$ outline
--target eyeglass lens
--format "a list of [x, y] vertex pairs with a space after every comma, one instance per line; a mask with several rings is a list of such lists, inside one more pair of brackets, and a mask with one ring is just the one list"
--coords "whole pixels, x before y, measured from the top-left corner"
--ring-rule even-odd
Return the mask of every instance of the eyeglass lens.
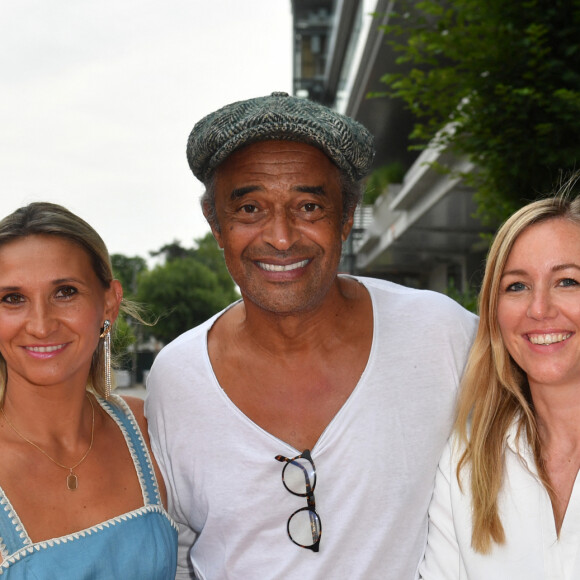
[[301, 456], [290, 460], [284, 465], [282, 476], [285, 487], [293, 494], [301, 496], [306, 496], [314, 490], [316, 483], [316, 475], [313, 463], [309, 460]]
[[310, 548], [316, 544], [320, 540], [321, 530], [321, 524], [318, 514], [309, 508], [303, 508], [293, 513], [288, 522], [287, 527], [288, 533], [293, 542], [302, 547]]

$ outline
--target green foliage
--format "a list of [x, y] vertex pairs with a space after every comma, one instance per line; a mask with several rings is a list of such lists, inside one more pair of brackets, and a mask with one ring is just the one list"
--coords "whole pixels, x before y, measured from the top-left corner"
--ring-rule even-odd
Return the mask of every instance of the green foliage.
[[478, 313], [478, 292], [470, 286], [464, 291], [459, 291], [457, 288], [453, 279], [451, 279], [446, 292], [447, 295], [468, 310], [476, 314]]
[[158, 251], [154, 251], [150, 252], [151, 257], [156, 257], [163, 256], [166, 262], [187, 257], [192, 255], [193, 250], [182, 247], [179, 241], [175, 240], [172, 243], [163, 245]]
[[111, 259], [113, 269], [114, 277], [120, 281], [124, 291], [124, 295], [128, 297], [135, 294], [137, 282], [139, 274], [147, 269], [147, 264], [145, 259], [139, 256], [130, 257], [120, 254], [112, 254]]
[[192, 250], [192, 256], [201, 263], [206, 266], [215, 273], [221, 286], [228, 291], [235, 292], [235, 285], [225, 265], [223, 254], [218, 245], [215, 239], [211, 233], [207, 233], [204, 238], [196, 239], [196, 248]]
[[139, 287], [138, 297], [140, 301], [146, 303], [160, 319], [152, 330], [156, 337], [167, 342], [189, 329], [199, 324], [233, 301], [236, 297], [232, 291], [221, 287], [217, 275], [206, 266], [190, 256], [179, 260], [173, 260], [152, 270], [141, 277]]
[[114, 325], [112, 337], [112, 350], [115, 361], [115, 365], [118, 369], [124, 367], [129, 357], [127, 350], [128, 347], [136, 342], [136, 336], [133, 328], [127, 321], [124, 315], [121, 314], [117, 319]]
[[150, 330], [157, 338], [165, 342], [169, 342], [185, 331], [203, 322], [238, 298], [235, 286], [227, 271], [223, 257], [213, 238], [211, 234], [200, 240], [196, 240], [197, 248], [181, 252], [174, 242], [169, 253], [162, 250], [158, 253], [165, 253], [168, 258], [166, 262], [150, 271], [143, 272], [139, 278], [137, 300], [147, 306], [153, 314], [160, 317], [157, 323]]
[[164, 258], [164, 263], [151, 270], [148, 269], [146, 260], [138, 256], [132, 257], [116, 254], [111, 257], [115, 277], [121, 281], [125, 296], [144, 308], [144, 317], [147, 322], [158, 320], [152, 327], [139, 327], [139, 323], [121, 314], [117, 320], [113, 337], [113, 348], [118, 356], [126, 352], [127, 347], [136, 341], [135, 331], [153, 335], [161, 341], [168, 342], [187, 330], [203, 322], [240, 297], [227, 270], [223, 256], [212, 234], [208, 233], [205, 237], [196, 240], [193, 248], [185, 248], [177, 241], [165, 245], [150, 255]]
[[[147, 264], [144, 258], [137, 256], [129, 257], [122, 254], [113, 254], [111, 257], [114, 277], [120, 281], [123, 288], [124, 298], [129, 299], [134, 298], [139, 274], [147, 269]], [[125, 314], [121, 312], [116, 320], [112, 337], [112, 347], [114, 354], [116, 352], [117, 364], [122, 364], [128, 346], [136, 342], [136, 338], [133, 325], [129, 323]]]
[[462, 155], [467, 155], [480, 169], [467, 179], [477, 190], [478, 213], [484, 224], [496, 224], [523, 204], [551, 191], [562, 174], [570, 174], [580, 161], [580, 0], [524, 0], [519, 2], [502, 0], [397, 0], [390, 24], [384, 28], [390, 43], [398, 53], [398, 71], [390, 71], [381, 79], [390, 87], [383, 94], [403, 99], [417, 119], [411, 137], [425, 145], [432, 139]]
[[380, 167], [372, 172], [367, 180], [363, 200], [365, 204], [372, 205], [383, 192], [388, 185], [394, 183], [401, 183], [405, 174], [405, 168], [401, 162], [394, 162]]

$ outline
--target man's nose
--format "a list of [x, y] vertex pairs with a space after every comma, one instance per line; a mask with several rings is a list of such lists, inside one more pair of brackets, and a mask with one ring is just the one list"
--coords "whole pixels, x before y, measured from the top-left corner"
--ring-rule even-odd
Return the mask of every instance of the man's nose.
[[263, 237], [264, 241], [276, 249], [281, 251], [288, 250], [299, 239], [300, 234], [296, 227], [295, 219], [285, 211], [281, 210], [274, 213], [268, 221], [263, 232]]

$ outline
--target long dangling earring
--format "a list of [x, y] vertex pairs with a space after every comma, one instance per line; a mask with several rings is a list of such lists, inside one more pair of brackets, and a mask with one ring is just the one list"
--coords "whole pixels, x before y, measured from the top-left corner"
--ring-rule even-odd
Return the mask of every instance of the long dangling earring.
[[111, 335], [110, 337], [111, 329], [111, 323], [108, 319], [104, 321], [102, 332], [99, 337], [104, 339], [104, 353], [105, 375], [105, 398], [108, 400], [111, 394]]

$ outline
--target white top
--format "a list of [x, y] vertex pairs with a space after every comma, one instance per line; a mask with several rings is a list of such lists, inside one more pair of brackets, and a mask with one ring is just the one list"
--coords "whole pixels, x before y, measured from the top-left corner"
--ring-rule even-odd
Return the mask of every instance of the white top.
[[493, 544], [491, 553], [487, 555], [476, 553], [471, 547], [471, 503], [469, 473], [461, 479], [464, 494], [460, 492], [455, 472], [461, 453], [455, 441], [449, 442], [442, 456], [437, 476], [435, 493], [429, 511], [430, 518], [428, 544], [425, 560], [421, 566], [421, 576], [426, 580], [444, 579], [465, 580], [580, 580], [580, 483], [576, 480], [558, 540], [550, 497], [538, 478], [532, 451], [525, 442], [520, 442], [519, 454], [516, 444], [514, 426], [507, 437], [505, 480], [499, 499], [500, 515], [506, 536], [506, 543], [502, 545]]
[[287, 536], [286, 523], [293, 511], [306, 506], [306, 499], [290, 494], [282, 485], [282, 464], [274, 459], [277, 453], [291, 458], [302, 453], [259, 427], [237, 408], [220, 387], [213, 372], [207, 350], [207, 333], [218, 316], [179, 337], [159, 354], [149, 375], [146, 408], [153, 448], [167, 483], [170, 513], [181, 526], [178, 577], [188, 578], [193, 566], [198, 578], [207, 580], [250, 579], [350, 580], [380, 578], [396, 580], [414, 579], [425, 548], [427, 529], [427, 513], [439, 457], [450, 431], [456, 389], [476, 327], [476, 317], [442, 294], [409, 289], [384, 281], [361, 278], [372, 299], [374, 332], [369, 360], [357, 386], [311, 450], [317, 471], [316, 504], [323, 528], [319, 553], [297, 547]]

